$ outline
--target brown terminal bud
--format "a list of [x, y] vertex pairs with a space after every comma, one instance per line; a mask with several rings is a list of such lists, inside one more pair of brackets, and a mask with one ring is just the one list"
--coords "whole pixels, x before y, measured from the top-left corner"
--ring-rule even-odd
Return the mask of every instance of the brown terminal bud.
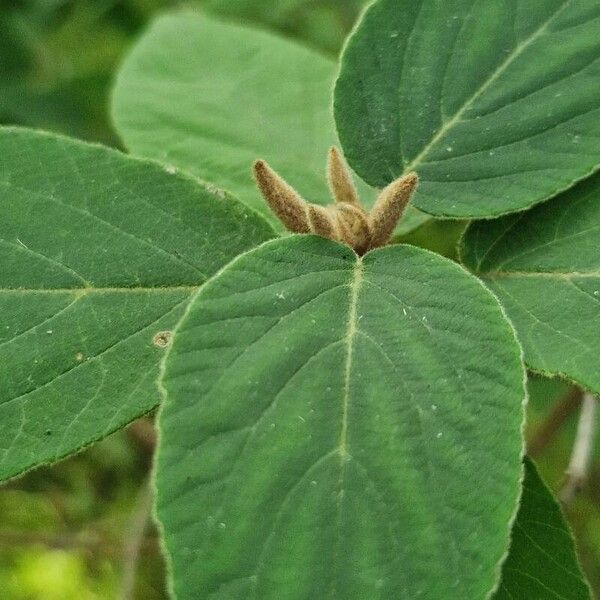
[[418, 182], [418, 177], [416, 173], [412, 172], [396, 180], [383, 189], [377, 199], [370, 213], [370, 222], [372, 235], [371, 242], [371, 248], [383, 246], [388, 243], [399, 220], [407, 206]]
[[339, 203], [332, 207], [336, 214], [340, 235], [340, 239], [352, 247], [360, 255], [364, 254], [370, 247], [371, 237], [369, 218], [365, 211], [360, 207], [345, 203]]
[[254, 175], [263, 196], [273, 211], [279, 218], [289, 231], [296, 233], [307, 233], [311, 231], [308, 215], [307, 204], [297, 193], [293, 188], [273, 171], [265, 161], [257, 160], [254, 164]]
[[370, 214], [367, 213], [361, 205], [349, 171], [340, 153], [335, 147], [329, 151], [328, 174], [330, 188], [336, 203], [327, 207], [308, 203], [264, 161], [259, 160], [254, 163], [254, 174], [261, 192], [270, 207], [289, 231], [296, 233], [314, 233], [320, 236], [348, 244], [361, 256], [370, 249], [385, 245], [390, 239], [394, 229], [409, 201], [418, 181], [417, 173], [411, 173], [393, 182], [380, 193]]
[[339, 229], [335, 217], [329, 209], [315, 204], [309, 204], [308, 207], [310, 223], [312, 232], [323, 237], [335, 240], [340, 240]]
[[349, 171], [340, 153], [336, 147], [331, 147], [328, 156], [328, 175], [329, 187], [336, 202], [350, 204], [361, 208], [356, 189]]

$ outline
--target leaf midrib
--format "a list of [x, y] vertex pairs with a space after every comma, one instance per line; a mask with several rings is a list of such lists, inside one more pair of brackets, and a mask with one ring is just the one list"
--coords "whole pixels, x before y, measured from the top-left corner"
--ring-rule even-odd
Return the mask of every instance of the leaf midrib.
[[148, 287], [150, 286], [130, 287], [104, 287], [58, 288], [0, 288], [0, 294], [17, 294], [21, 293], [28, 294], [71, 294], [84, 296], [95, 293], [169, 293], [179, 291], [186, 291], [191, 293], [200, 287], [203, 283], [199, 283], [195, 285], [163, 286]]
[[364, 268], [362, 261], [359, 257], [353, 270], [353, 276], [349, 285], [350, 289], [350, 299], [348, 313], [348, 319], [345, 340], [347, 348], [345, 365], [344, 384], [342, 407], [342, 424], [338, 446], [341, 461], [347, 457], [347, 428], [348, 426], [347, 417], [349, 401], [350, 384], [353, 362], [353, 354], [354, 340], [358, 332], [358, 326], [357, 309], [359, 292], [362, 286]]
[[567, 6], [572, 0], [566, 0], [563, 4], [526, 39], [518, 44], [504, 61], [488, 78], [463, 104], [455, 113], [452, 118], [444, 122], [436, 134], [432, 137], [430, 141], [414, 159], [404, 168], [404, 172], [409, 172], [416, 169], [418, 165], [423, 163], [423, 160], [440, 140], [445, 136], [452, 127], [461, 121], [464, 114], [472, 105], [489, 87], [513, 62], [518, 57], [532, 44], [543, 35], [550, 24]]
[[[358, 332], [358, 318], [357, 311], [359, 294], [362, 286], [364, 270], [362, 258], [358, 257], [353, 270], [352, 279], [349, 284], [350, 292], [347, 327], [344, 338], [347, 349], [346, 354], [342, 403], [342, 421], [337, 448], [340, 474], [338, 479], [336, 499], [337, 505], [337, 523], [336, 528], [337, 536], [333, 559], [334, 566], [337, 563], [341, 549], [342, 510], [343, 492], [347, 464], [350, 459], [347, 446], [348, 420], [348, 413], [350, 397], [350, 385], [353, 365], [354, 341]], [[332, 577], [331, 597], [336, 599], [336, 575]]]

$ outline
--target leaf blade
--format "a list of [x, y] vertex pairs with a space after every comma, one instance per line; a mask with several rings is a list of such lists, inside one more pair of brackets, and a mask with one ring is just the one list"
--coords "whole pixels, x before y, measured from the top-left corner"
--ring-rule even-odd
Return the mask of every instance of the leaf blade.
[[441, 4], [426, 0], [414, 3], [378, 0], [366, 12], [345, 51], [335, 93], [335, 111], [338, 133], [350, 163], [369, 184], [382, 186], [403, 172], [418, 171], [422, 184], [414, 200], [415, 207], [435, 215], [459, 217], [489, 217], [520, 210], [547, 199], [590, 174], [598, 167], [597, 135], [598, 97], [594, 89], [600, 67], [600, 14], [594, 1], [576, 3], [559, 1], [537, 2], [524, 10], [518, 3], [454, 1]]
[[118, 152], [56, 136], [20, 129], [1, 129], [0, 148], [3, 159], [0, 168], [0, 303], [2, 310], [0, 334], [0, 478], [6, 479], [40, 463], [56, 460], [104, 436], [153, 408], [159, 399], [155, 384], [158, 362], [164, 351], [152, 340], [159, 332], [172, 330], [197, 287], [236, 254], [274, 234], [262, 219], [229, 197], [220, 196], [188, 178], [168, 172], [158, 165], [126, 157]]
[[532, 461], [526, 459], [521, 504], [514, 524], [510, 550], [506, 560], [503, 565], [501, 582], [498, 589], [493, 596], [494, 600], [505, 600], [523, 598], [568, 598], [574, 600], [588, 600], [591, 596], [580, 569], [571, 533], [559, 506], [537, 472], [535, 465]]
[[255, 0], [211, 0], [203, 3], [203, 8], [215, 14], [241, 21], [251, 21], [281, 32], [301, 39], [303, 43], [335, 55], [339, 50], [348, 31], [365, 2], [364, 0], [349, 0], [341, 4], [337, 1], [324, 3], [318, 6], [307, 4], [305, 0], [283, 0], [274, 5], [266, 5]]
[[[317, 53], [267, 33], [224, 23], [196, 13], [176, 13], [158, 19], [125, 63], [118, 78], [113, 99], [113, 116], [118, 129], [130, 149], [140, 154], [174, 164], [232, 191], [246, 203], [258, 209], [263, 207], [250, 173], [251, 164], [260, 157], [267, 160], [302, 193], [323, 201], [329, 196], [324, 175], [326, 152], [335, 139], [328, 108], [328, 92], [333, 73], [333, 62]], [[276, 86], [276, 76], [283, 73], [293, 76], [290, 83]], [[219, 65], [218, 78], [213, 66]], [[198, 89], [204, 94], [198, 99]]]
[[480, 277], [500, 298], [520, 337], [528, 366], [537, 371], [566, 377], [595, 392], [600, 393], [599, 363], [595, 347], [600, 331], [598, 304], [600, 293], [600, 256], [596, 241], [600, 220], [600, 177], [595, 175], [567, 192], [540, 206], [523, 213], [488, 222], [475, 222], [467, 229], [461, 242], [462, 262]]
[[[165, 362], [162, 383], [167, 395], [160, 416], [161, 438], [156, 479], [158, 493], [157, 506], [174, 575], [172, 583], [179, 598], [228, 597], [362, 597], [394, 598], [401, 592], [410, 597], [420, 589], [426, 594], [484, 595], [492, 587], [505, 546], [519, 484], [523, 382], [519, 348], [494, 299], [453, 264], [423, 250], [398, 246], [370, 253], [360, 262], [348, 248], [309, 235], [268, 243], [236, 260], [197, 295], [178, 329]], [[498, 356], [463, 371], [473, 350], [460, 345], [470, 327], [454, 308], [474, 293], [477, 298], [472, 307], [483, 323], [486, 349], [497, 336], [502, 339]], [[495, 508], [487, 505], [471, 519], [449, 518], [461, 513], [474, 475], [485, 489], [492, 485]], [[493, 433], [477, 430], [473, 409], [485, 424], [486, 401], [476, 409], [471, 400], [480, 386], [486, 387], [495, 411]], [[464, 453], [474, 444], [483, 462], [506, 459], [489, 480], [480, 469], [474, 474]], [[451, 548], [468, 547], [485, 565], [482, 578], [467, 572], [468, 552], [440, 551], [449, 544]], [[476, 523], [486, 531], [493, 530], [484, 550], [465, 532]], [[450, 283], [449, 304], [432, 293], [435, 276]], [[459, 406], [447, 401], [449, 396], [463, 398]], [[189, 498], [196, 498], [195, 510], [189, 511]], [[423, 368], [436, 387], [424, 380]]]

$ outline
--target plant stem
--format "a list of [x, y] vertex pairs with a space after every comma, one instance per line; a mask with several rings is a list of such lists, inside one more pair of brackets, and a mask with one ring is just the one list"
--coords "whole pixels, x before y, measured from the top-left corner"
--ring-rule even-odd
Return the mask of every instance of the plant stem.
[[133, 600], [135, 592], [135, 587], [137, 571], [141, 548], [146, 528], [150, 520], [152, 506], [153, 492], [151, 484], [148, 479], [140, 491], [136, 507], [130, 520], [123, 546], [123, 559], [122, 568], [123, 572], [119, 597], [120, 600]]
[[597, 423], [598, 401], [592, 394], [586, 393], [583, 398], [577, 432], [573, 449], [569, 465], [566, 471], [566, 480], [560, 495], [560, 499], [564, 504], [568, 504], [572, 502], [576, 495], [583, 487], [587, 479], [590, 460], [593, 448], [594, 437]]

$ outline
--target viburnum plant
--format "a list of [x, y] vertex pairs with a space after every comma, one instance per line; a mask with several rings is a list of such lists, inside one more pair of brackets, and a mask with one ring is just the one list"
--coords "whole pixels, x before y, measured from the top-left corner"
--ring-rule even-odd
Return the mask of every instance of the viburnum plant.
[[[569, 379], [592, 394], [600, 394], [600, 244], [600, 72], [600, 4], [595, 0], [491, 1], [377, 0], [367, 9], [346, 46], [335, 85], [333, 122], [330, 97], [337, 66], [316, 52], [265, 32], [221, 22], [194, 12], [178, 12], [159, 17], [126, 59], [115, 84], [112, 108], [115, 126], [133, 156], [57, 136], [15, 128], [0, 129], [0, 366], [0, 475], [4, 480], [77, 451], [161, 404], [155, 478], [156, 506], [173, 596], [182, 599], [354, 599], [589, 598], [562, 514], [523, 451], [526, 369]], [[394, 241], [429, 218], [472, 219], [460, 242], [461, 265], [429, 251]], [[362, 181], [354, 181], [335, 145], [339, 141], [347, 161]]]

